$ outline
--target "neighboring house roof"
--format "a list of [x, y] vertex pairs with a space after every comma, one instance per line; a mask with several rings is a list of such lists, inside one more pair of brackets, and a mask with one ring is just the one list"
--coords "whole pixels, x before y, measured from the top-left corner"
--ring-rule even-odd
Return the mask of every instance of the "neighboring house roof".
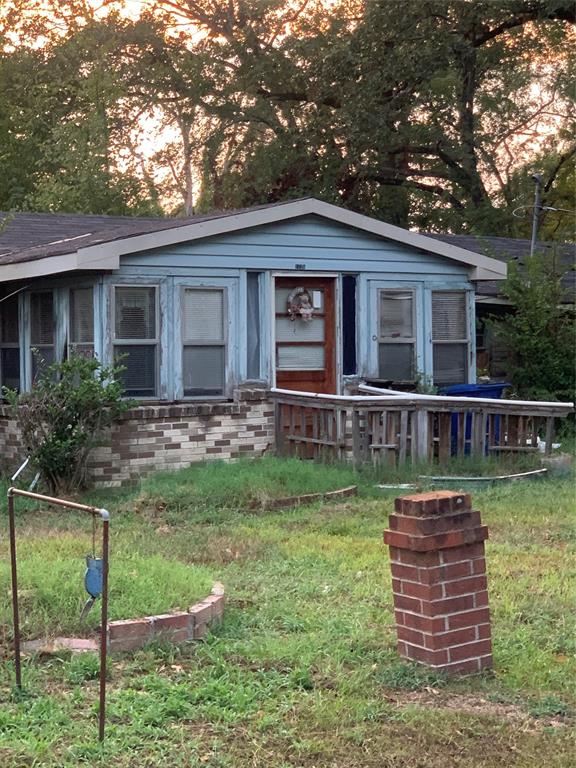
[[[430, 237], [506, 262], [514, 261], [521, 265], [530, 253], [530, 240], [526, 239], [484, 236], [431, 234]], [[564, 300], [568, 303], [574, 303], [576, 299], [576, 243], [538, 242], [536, 251], [548, 255], [557, 272], [562, 275], [562, 283], [564, 290]], [[501, 283], [494, 281], [484, 281], [477, 286], [478, 298], [489, 303], [493, 299], [501, 298]]]
[[[120, 256], [305, 216], [315, 215], [464, 264], [472, 268], [471, 279], [497, 280], [505, 278], [506, 266], [502, 262], [437, 238], [420, 234], [311, 198], [302, 199], [236, 211], [219, 212], [185, 219], [150, 219], [53, 214], [15, 214], [0, 234], [0, 282], [77, 270], [113, 270], [119, 268]], [[29, 234], [18, 243], [17, 230], [25, 231], [28, 225]]]

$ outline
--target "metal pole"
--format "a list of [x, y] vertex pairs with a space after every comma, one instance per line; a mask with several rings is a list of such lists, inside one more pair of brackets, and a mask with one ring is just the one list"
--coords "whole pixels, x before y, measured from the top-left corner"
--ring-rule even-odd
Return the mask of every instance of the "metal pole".
[[108, 513], [105, 517], [105, 510], [101, 510], [102, 522], [103, 527], [102, 534], [103, 583], [102, 588], [101, 622], [100, 643], [100, 690], [99, 713], [99, 740], [103, 742], [105, 733], [106, 699], [107, 648], [108, 585], [108, 564], [109, 542], [109, 524]]
[[7, 497], [9, 524], [10, 557], [11, 561], [11, 575], [12, 597], [14, 640], [15, 672], [16, 680], [16, 686], [20, 689], [22, 688], [21, 669], [20, 638], [19, 615], [17, 577], [17, 568], [15, 528], [14, 511], [14, 501], [12, 489], [8, 489]]
[[42, 494], [36, 493], [15, 488], [10, 488], [8, 492], [19, 496], [71, 509], [87, 512], [91, 514], [101, 516], [105, 513], [105, 516], [108, 516], [108, 512], [99, 508], [53, 497]]
[[18, 605], [16, 544], [14, 513], [14, 499], [16, 495], [41, 501], [59, 506], [86, 512], [100, 517], [103, 525], [102, 550], [102, 568], [103, 572], [102, 587], [101, 631], [100, 650], [100, 688], [99, 711], [99, 737], [100, 741], [104, 740], [106, 705], [107, 628], [108, 605], [109, 515], [107, 510], [64, 500], [10, 487], [7, 492], [11, 568], [14, 638], [16, 684], [18, 688], [22, 689], [21, 671], [19, 614]]
[[541, 191], [542, 173], [535, 173], [531, 176], [535, 184], [535, 199], [533, 211], [532, 231], [530, 249], [530, 256], [533, 256], [536, 248], [538, 232], [540, 211], [541, 209]]

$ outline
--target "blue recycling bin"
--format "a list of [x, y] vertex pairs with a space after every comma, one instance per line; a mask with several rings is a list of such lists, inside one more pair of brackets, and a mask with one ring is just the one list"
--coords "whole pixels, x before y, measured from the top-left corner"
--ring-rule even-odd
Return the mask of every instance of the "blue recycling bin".
[[[439, 394], [456, 397], [467, 397], [480, 398], [501, 399], [504, 390], [513, 386], [507, 382], [492, 382], [481, 384], [461, 384], [449, 386], [439, 389]], [[456, 455], [457, 451], [458, 435], [458, 414], [454, 413], [451, 419], [451, 455]], [[465, 419], [465, 432], [464, 451], [465, 455], [469, 455], [470, 451], [470, 442], [472, 427], [472, 413], [467, 413]], [[499, 441], [500, 425], [500, 417], [496, 416], [494, 423], [495, 439]], [[488, 454], [488, 447], [486, 443], [484, 453]]]

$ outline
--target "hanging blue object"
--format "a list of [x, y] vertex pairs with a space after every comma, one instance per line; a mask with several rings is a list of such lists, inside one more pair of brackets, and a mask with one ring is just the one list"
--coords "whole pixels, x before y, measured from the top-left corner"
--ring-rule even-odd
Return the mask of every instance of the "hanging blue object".
[[88, 555], [86, 558], [86, 568], [84, 580], [85, 589], [90, 596], [83, 607], [80, 618], [84, 619], [92, 607], [96, 599], [101, 596], [103, 585], [103, 562], [102, 558], [98, 558]]
[[86, 556], [86, 570], [84, 580], [85, 589], [92, 598], [96, 599], [101, 595], [103, 584], [103, 559], [91, 556]]

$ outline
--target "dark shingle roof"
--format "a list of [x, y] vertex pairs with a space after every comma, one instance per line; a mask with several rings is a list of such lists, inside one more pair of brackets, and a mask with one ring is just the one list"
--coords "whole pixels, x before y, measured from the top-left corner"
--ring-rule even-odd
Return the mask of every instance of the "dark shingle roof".
[[79, 248], [85, 247], [169, 229], [179, 228], [194, 223], [231, 216], [244, 212], [279, 206], [293, 201], [225, 211], [215, 211], [208, 214], [182, 218], [152, 218], [90, 215], [85, 214], [29, 213], [16, 212], [11, 214], [0, 212], [0, 227], [3, 221], [7, 221], [5, 227], [0, 230], [0, 265], [39, 260], [43, 258], [75, 252]]
[[[459, 247], [507, 262], [515, 261], [521, 265], [530, 252], [530, 240], [515, 238], [494, 237], [488, 236], [429, 234], [428, 236]], [[559, 243], [547, 242], [538, 244], [537, 251], [548, 255], [553, 263], [557, 272], [562, 275], [562, 282], [565, 294], [565, 300], [570, 303], [574, 303], [576, 296], [576, 243]], [[497, 281], [482, 281], [477, 288], [477, 293], [487, 297], [496, 297], [501, 295], [501, 283]]]
[[[249, 210], [256, 210], [286, 204], [281, 202], [271, 205], [264, 205], [246, 209], [213, 212], [209, 214], [183, 218], [148, 218], [62, 213], [20, 213], [8, 214], [0, 212], [0, 222], [7, 221], [5, 227], [0, 230], [0, 265], [39, 260], [43, 258], [73, 252], [79, 248], [113, 241], [233, 215]], [[464, 249], [506, 262], [516, 259], [520, 264], [529, 253], [531, 243], [525, 239], [423, 233], [427, 236]], [[576, 244], [540, 244], [538, 249], [548, 252], [558, 260], [558, 270], [565, 273], [563, 278], [567, 299], [573, 302], [576, 289], [576, 274], [575, 270]], [[500, 281], [482, 281], [478, 292], [485, 296], [498, 296], [500, 292]]]
[[4, 228], [0, 232], [0, 258], [7, 253], [24, 251], [37, 246], [80, 237], [90, 233], [96, 233], [120, 226], [129, 226], [131, 222], [145, 222], [161, 221], [161, 219], [137, 219], [129, 217], [97, 215], [45, 213], [0, 213], [0, 222], [6, 222]]

